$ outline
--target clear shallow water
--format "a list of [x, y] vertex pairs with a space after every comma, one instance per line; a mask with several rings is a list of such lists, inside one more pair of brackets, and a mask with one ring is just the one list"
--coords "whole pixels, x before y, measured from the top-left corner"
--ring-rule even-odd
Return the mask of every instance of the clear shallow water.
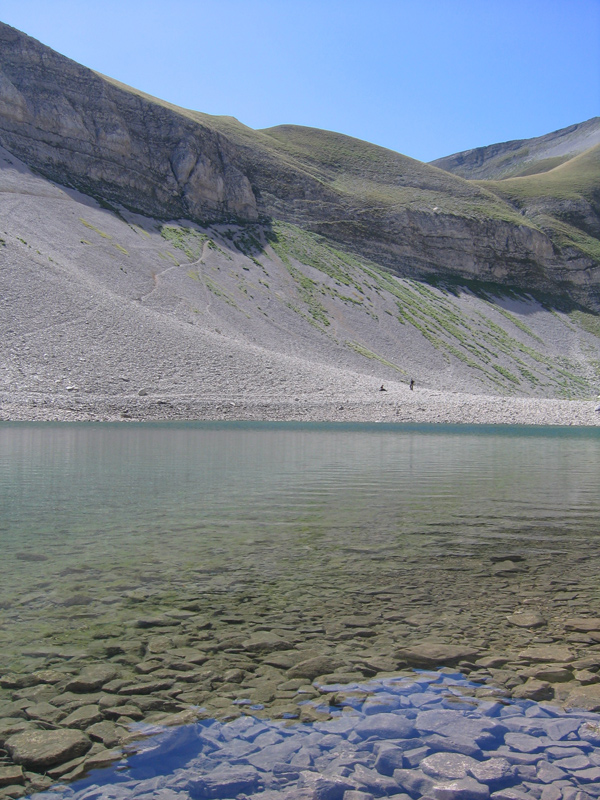
[[[73, 618], [89, 619], [100, 625], [128, 618], [128, 592], [139, 590], [137, 599], [162, 607], [177, 602], [177, 592], [197, 593], [250, 591], [257, 597], [270, 584], [274, 606], [296, 604], [314, 612], [323, 591], [337, 597], [347, 591], [378, 593], [405, 587], [412, 607], [436, 604], [440, 591], [450, 606], [466, 602], [453, 572], [469, 574], [471, 602], [484, 602], [490, 588], [490, 558], [517, 555], [525, 559], [528, 573], [509, 580], [508, 590], [514, 601], [575, 586], [583, 605], [598, 601], [595, 575], [600, 529], [600, 432], [596, 430], [516, 427], [216, 424], [3, 424], [0, 428], [0, 618], [4, 668], [23, 644], [46, 636], [67, 642]], [[331, 614], [339, 613], [339, 604], [332, 602]], [[501, 579], [492, 588], [506, 591]]]
[[[40, 699], [54, 703], [69, 678], [91, 662], [109, 658], [126, 682], [138, 680], [137, 661], [175, 663], [176, 670], [155, 668], [171, 686], [162, 699], [205, 706], [226, 716], [252, 696], [267, 726], [285, 739], [279, 720], [294, 716], [307, 695], [295, 697], [284, 666], [264, 666], [263, 658], [242, 640], [269, 630], [286, 640], [290, 648], [309, 648], [330, 658], [344, 676], [394, 671], [396, 648], [428, 641], [468, 644], [483, 653], [513, 651], [530, 644], [567, 642], [574, 652], [595, 652], [597, 638], [565, 632], [566, 617], [600, 615], [600, 523], [600, 432], [596, 430], [419, 426], [203, 424], [135, 425], [3, 424], [0, 431], [0, 669], [28, 673], [55, 668], [66, 678], [54, 688], [41, 685]], [[105, 778], [120, 785], [116, 797], [156, 791], [147, 784], [149, 764], [163, 761], [170, 776], [183, 757], [213, 756], [187, 746], [201, 737], [198, 726], [150, 744], [140, 770]], [[448, 705], [448, 682], [463, 685], [457, 676], [441, 678], [437, 689], [401, 689], [411, 714], [427, 703]], [[188, 683], [180, 681], [181, 646], [206, 652], [206, 660]], [[546, 623], [535, 631], [513, 627], [506, 618], [516, 610], [536, 610]], [[176, 627], [140, 628], [138, 619], [178, 613]], [[13, 692], [0, 691], [0, 717], [12, 715]], [[332, 748], [315, 742], [310, 769]], [[222, 682], [230, 667], [244, 672], [240, 683]], [[537, 714], [537, 704], [524, 704], [518, 714], [528, 719]], [[489, 714], [474, 700], [467, 715]], [[290, 776], [277, 775], [272, 788], [283, 786]], [[216, 721], [213, 733], [221, 735], [224, 722]], [[553, 763], [559, 756], [549, 751], [546, 761]]]
[[136, 743], [131, 752], [106, 770], [93, 772], [83, 779], [36, 796], [38, 800], [126, 800], [134, 797], [179, 799], [198, 798], [293, 798], [341, 800], [346, 791], [366, 792], [371, 796], [425, 797], [442, 800], [488, 800], [492, 791], [499, 800], [539, 799], [582, 800], [600, 796], [600, 715], [582, 712], [567, 712], [530, 701], [503, 703], [466, 696], [475, 686], [460, 674], [448, 671], [326, 687], [337, 692], [337, 707], [327, 707], [333, 718], [308, 724], [257, 719], [251, 713], [228, 722], [210, 719], [173, 730], [145, 725], [136, 726], [147, 739]]

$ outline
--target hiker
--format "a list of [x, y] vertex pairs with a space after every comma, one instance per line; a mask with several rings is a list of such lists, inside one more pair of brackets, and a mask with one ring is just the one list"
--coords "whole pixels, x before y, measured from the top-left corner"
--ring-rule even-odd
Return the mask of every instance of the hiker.
[[385, 388], [383, 384], [380, 387], [379, 391], [388, 391]]
[[413, 378], [412, 380], [411, 378], [409, 387], [412, 392], [414, 389], [415, 382]]

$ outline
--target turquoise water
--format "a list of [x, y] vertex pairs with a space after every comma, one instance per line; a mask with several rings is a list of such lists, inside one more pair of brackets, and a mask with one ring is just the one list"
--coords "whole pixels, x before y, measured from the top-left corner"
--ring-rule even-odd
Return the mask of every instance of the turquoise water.
[[[439, 589], [450, 604], [479, 604], [489, 591], [489, 558], [519, 555], [528, 561], [527, 579], [509, 583], [509, 589], [525, 597], [575, 586], [581, 603], [596, 603], [600, 507], [600, 431], [593, 429], [515, 427], [259, 424], [10, 424], [0, 425], [0, 640], [5, 668], [21, 645], [41, 635], [67, 636], [68, 621], [78, 616], [103, 624], [128, 617], [126, 591], [149, 592], [148, 603], [169, 604], [181, 590], [234, 592], [249, 587], [257, 593], [270, 581], [271, 591], [303, 603], [324, 586], [333, 593], [356, 587], [367, 590], [404, 586], [436, 603]], [[451, 572], [469, 573], [469, 600]]]

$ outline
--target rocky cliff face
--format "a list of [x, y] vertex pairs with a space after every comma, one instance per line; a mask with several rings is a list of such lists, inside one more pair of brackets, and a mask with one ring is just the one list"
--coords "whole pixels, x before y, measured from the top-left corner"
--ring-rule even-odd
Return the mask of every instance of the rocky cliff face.
[[0, 144], [45, 176], [99, 198], [159, 218], [185, 218], [203, 222], [233, 218], [248, 222], [276, 218], [304, 226], [405, 276], [450, 275], [498, 282], [556, 293], [569, 293], [584, 304], [600, 307], [600, 265], [590, 254], [573, 247], [561, 247], [519, 207], [487, 190], [437, 168], [338, 134], [286, 126], [268, 131], [252, 131], [230, 118], [215, 118], [173, 107], [109, 80], [73, 62], [10, 27], [0, 24]]
[[257, 217], [256, 201], [248, 179], [235, 165], [229, 141], [218, 133], [143, 98], [122, 90], [94, 73], [5, 25], [0, 25], [0, 143], [31, 166], [60, 183], [71, 183], [81, 190], [127, 205], [154, 216], [185, 216], [208, 219], [231, 214], [248, 220]]

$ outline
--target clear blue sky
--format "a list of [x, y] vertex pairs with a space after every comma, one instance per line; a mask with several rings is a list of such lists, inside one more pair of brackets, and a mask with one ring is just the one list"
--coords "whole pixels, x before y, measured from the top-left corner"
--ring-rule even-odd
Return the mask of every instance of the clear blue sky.
[[214, 114], [232, 115], [253, 129], [291, 123], [340, 131], [426, 161], [461, 150], [510, 139], [534, 137], [600, 114], [600, 0], [256, 0], [0, 0], [0, 18], [80, 63], [175, 104]]

